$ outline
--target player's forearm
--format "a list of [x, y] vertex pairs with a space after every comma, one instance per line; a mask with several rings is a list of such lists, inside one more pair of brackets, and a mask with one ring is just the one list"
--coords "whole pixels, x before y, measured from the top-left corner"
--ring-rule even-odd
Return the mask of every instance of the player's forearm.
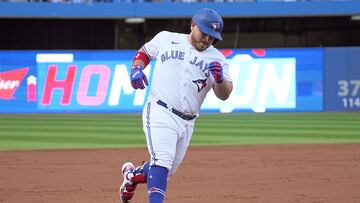
[[215, 94], [219, 99], [224, 100], [228, 99], [233, 89], [233, 85], [232, 82], [225, 80], [223, 82], [219, 83], [214, 86], [214, 90]]

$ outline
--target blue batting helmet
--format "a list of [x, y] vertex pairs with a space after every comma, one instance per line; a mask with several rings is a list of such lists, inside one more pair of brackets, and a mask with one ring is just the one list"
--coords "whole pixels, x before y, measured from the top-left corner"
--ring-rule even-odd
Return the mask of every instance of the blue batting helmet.
[[204, 8], [199, 10], [193, 15], [192, 19], [196, 24], [199, 27], [200, 31], [210, 36], [216, 38], [214, 39], [222, 40], [221, 31], [222, 33], [223, 26], [224, 24], [221, 16], [214, 10], [208, 8]]

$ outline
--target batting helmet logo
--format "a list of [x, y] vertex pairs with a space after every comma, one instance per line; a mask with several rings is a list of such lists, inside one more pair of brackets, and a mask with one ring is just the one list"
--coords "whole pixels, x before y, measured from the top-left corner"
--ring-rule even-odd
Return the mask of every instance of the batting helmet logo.
[[212, 26], [214, 31], [219, 30], [221, 27], [220, 23], [218, 23], [214, 22], [216, 23], [210, 23]]

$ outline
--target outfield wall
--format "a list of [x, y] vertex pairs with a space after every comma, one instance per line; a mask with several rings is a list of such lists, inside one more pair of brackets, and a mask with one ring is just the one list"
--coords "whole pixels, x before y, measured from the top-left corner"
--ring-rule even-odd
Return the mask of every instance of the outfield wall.
[[[203, 112], [244, 112], [285, 111], [360, 111], [359, 95], [360, 87], [360, 47], [352, 48], [316, 48], [252, 49], [221, 50], [228, 60], [229, 64], [229, 70], [234, 82], [234, 90], [229, 99], [225, 102], [218, 100], [211, 90], [202, 107]], [[141, 112], [143, 106], [149, 93], [149, 89], [135, 91], [131, 86], [128, 75], [131, 67], [131, 60], [136, 50], [125, 50], [121, 51], [0, 51], [0, 113], [108, 113]], [[189, 64], [206, 72], [208, 60], [190, 59]], [[152, 78], [153, 62], [144, 70], [151, 84]], [[162, 56], [171, 59], [171, 54]]]
[[324, 83], [325, 87], [324, 92], [324, 100], [325, 98], [324, 109], [326, 111], [360, 111], [360, 48], [329, 48], [324, 50]]

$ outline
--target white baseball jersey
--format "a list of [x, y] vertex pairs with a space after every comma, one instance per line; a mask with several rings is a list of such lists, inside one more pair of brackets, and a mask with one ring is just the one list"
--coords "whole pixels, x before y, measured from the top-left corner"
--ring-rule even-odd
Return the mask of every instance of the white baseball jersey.
[[226, 80], [231, 81], [228, 70], [228, 65], [224, 56], [215, 48], [212, 45], [204, 51], [198, 51], [187, 41], [188, 34], [175, 33], [166, 31], [162, 31], [155, 36], [152, 40], [145, 44], [142, 48], [149, 58], [156, 61], [153, 73], [152, 84], [148, 101], [154, 101], [161, 100], [177, 110], [185, 113], [198, 114], [203, 101], [210, 89], [214, 86], [215, 82], [211, 74], [208, 69], [208, 64], [214, 61], [218, 62], [222, 65], [224, 78]]

